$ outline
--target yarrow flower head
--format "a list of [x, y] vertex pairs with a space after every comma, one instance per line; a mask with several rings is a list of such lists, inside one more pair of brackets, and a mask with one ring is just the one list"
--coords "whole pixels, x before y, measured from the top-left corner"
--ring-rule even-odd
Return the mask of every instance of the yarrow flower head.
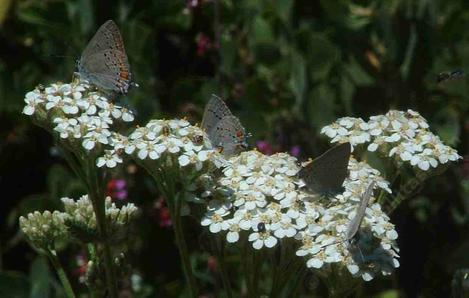
[[130, 134], [129, 139], [129, 143], [126, 147], [126, 152], [130, 154], [134, 153], [139, 160], [151, 160], [158, 161], [161, 166], [165, 164], [169, 166], [176, 165], [182, 168], [187, 167], [192, 167], [199, 171], [205, 166], [203, 165], [211, 162], [218, 167], [223, 164], [223, 159], [217, 150], [213, 150], [206, 135], [200, 128], [191, 125], [188, 121], [181, 119], [174, 119], [172, 120], [152, 120], [144, 127], [140, 127]]
[[64, 223], [66, 215], [58, 211], [51, 212], [49, 211], [40, 212], [36, 211], [32, 213], [29, 213], [26, 217], [22, 216], [19, 219], [20, 228], [32, 245], [38, 249], [47, 250], [54, 249], [57, 241], [66, 241], [70, 236]]
[[319, 269], [326, 264], [339, 263], [346, 267], [353, 276], [360, 276], [365, 280], [370, 280], [379, 272], [384, 275], [390, 274], [393, 270], [399, 266], [398, 257], [398, 250], [395, 242], [397, 235], [393, 224], [389, 222], [389, 217], [381, 210], [381, 206], [374, 201], [367, 209], [361, 226], [359, 230], [358, 241], [352, 245], [345, 237], [345, 233], [356, 212], [357, 206], [367, 187], [373, 182], [376, 187], [390, 193], [389, 183], [381, 177], [379, 172], [364, 162], [358, 162], [351, 157], [348, 167], [350, 174], [344, 183], [345, 192], [328, 199], [327, 208], [323, 208], [318, 219], [308, 225], [297, 237], [302, 244], [295, 254], [307, 258], [307, 267]]
[[[377, 272], [388, 275], [397, 265], [397, 248], [394, 241], [398, 236], [387, 216], [382, 212], [379, 204], [375, 203], [368, 209], [360, 229], [360, 241], [352, 246], [345, 240], [344, 235], [362, 195], [372, 180], [378, 188], [390, 193], [389, 183], [381, 177], [379, 172], [364, 162], [359, 162], [351, 158], [348, 168], [351, 176], [344, 182], [345, 191], [332, 198], [321, 200], [304, 189], [304, 184], [298, 177], [300, 166], [296, 158], [285, 153], [279, 153], [267, 156], [257, 151], [246, 151], [235, 157], [230, 158], [219, 181], [219, 185], [229, 190], [224, 193], [213, 193], [207, 205], [207, 210], [201, 221], [202, 226], [207, 226], [211, 233], [225, 233], [227, 242], [234, 243], [244, 236], [251, 242], [254, 249], [271, 248], [275, 246], [281, 241], [300, 241], [297, 256], [305, 257], [307, 266], [314, 269], [322, 268], [326, 263], [338, 263], [349, 269], [351, 274], [370, 281]], [[364, 256], [365, 261], [357, 257]], [[359, 250], [352, 251], [352, 247]]]
[[[56, 83], [44, 88], [37, 88], [27, 93], [25, 97], [26, 105], [23, 110], [23, 113], [34, 118], [39, 125], [49, 130], [55, 131], [63, 141], [75, 148], [81, 148], [88, 152], [93, 152], [99, 155], [105, 147], [110, 145], [116, 143], [115, 136], [111, 129], [113, 124], [117, 121], [132, 122], [134, 119], [132, 112], [125, 108], [113, 103], [92, 88], [91, 86], [83, 82], [75, 81], [69, 84]], [[108, 150], [105, 155], [98, 160], [97, 165], [100, 166], [115, 167], [120, 161], [118, 157], [118, 152]]]
[[[91, 201], [88, 197], [88, 195], [84, 195], [77, 200], [65, 197], [61, 199], [64, 204], [66, 217], [65, 222], [73, 236], [81, 240], [86, 241], [96, 240], [100, 237], [98, 232], [96, 218]], [[106, 197], [105, 202], [105, 212], [109, 230], [108, 234], [112, 236], [111, 241], [118, 242], [124, 239], [128, 235], [129, 229], [131, 224], [138, 214], [138, 208], [132, 203], [128, 203], [119, 208], [112, 201], [111, 197]]]
[[[159, 181], [166, 181], [169, 185], [178, 182], [178, 186], [174, 186], [174, 190], [181, 194], [185, 200], [199, 201], [195, 194], [199, 194], [198, 189], [211, 178], [210, 173], [227, 163], [218, 150], [213, 149], [207, 136], [203, 130], [196, 126], [192, 126], [189, 122], [183, 119], [173, 119], [171, 120], [151, 120], [143, 127], [138, 127], [124, 140], [115, 144], [116, 150], [124, 151], [145, 168]], [[167, 199], [173, 199], [174, 193], [167, 193], [168, 188], [161, 189]]]
[[321, 132], [331, 138], [331, 142], [350, 142], [353, 146], [368, 143], [367, 150], [373, 152], [379, 150], [388, 156], [394, 156], [403, 162], [407, 162], [423, 171], [435, 168], [440, 164], [444, 164], [450, 161], [455, 161], [461, 158], [457, 153], [455, 149], [443, 144], [438, 136], [434, 135], [429, 129], [428, 123], [419, 113], [409, 109], [407, 112], [392, 110], [384, 115], [372, 116], [367, 123], [360, 118], [352, 118], [350, 117], [340, 118], [335, 122], [322, 128]]
[[232, 243], [238, 241], [242, 232], [246, 233], [254, 248], [259, 250], [263, 247], [274, 247], [280, 239], [294, 237], [298, 231], [305, 227], [307, 220], [319, 217], [319, 206], [314, 203], [304, 202], [307, 194], [299, 188], [299, 183], [296, 176], [300, 169], [295, 158], [285, 153], [279, 153], [269, 156], [263, 154], [257, 151], [248, 151], [242, 153], [238, 156], [230, 158], [228, 166], [223, 170], [223, 175], [219, 181], [220, 185], [230, 190], [225, 196], [213, 197], [208, 204], [207, 212], [201, 222], [202, 226], [208, 226], [212, 233], [226, 232], [227, 241]]

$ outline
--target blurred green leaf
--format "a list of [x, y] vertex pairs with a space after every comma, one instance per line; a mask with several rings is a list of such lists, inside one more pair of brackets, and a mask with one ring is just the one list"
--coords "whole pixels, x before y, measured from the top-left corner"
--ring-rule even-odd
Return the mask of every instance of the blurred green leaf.
[[26, 7], [20, 8], [18, 12], [18, 16], [19, 20], [32, 25], [38, 25], [43, 26], [48, 24], [48, 22], [46, 18], [45, 19], [46, 12], [43, 8], [38, 6], [33, 6], [35, 7]]
[[258, 43], [272, 44], [274, 41], [274, 36], [271, 28], [269, 23], [261, 17], [256, 17], [253, 22], [253, 26], [250, 38], [251, 38], [251, 42], [255, 45], [260, 44]]
[[30, 270], [30, 274], [29, 279], [30, 277], [31, 288], [30, 297], [33, 298], [42, 298], [42, 297], [46, 298], [51, 297], [51, 273], [47, 261], [44, 257], [38, 256], [33, 262]]
[[235, 67], [237, 50], [236, 43], [226, 34], [224, 34], [221, 39], [220, 55], [221, 57], [221, 71], [226, 74], [232, 74], [234, 70]]
[[302, 56], [295, 53], [293, 53], [291, 59], [291, 65], [290, 81], [290, 85], [295, 96], [296, 102], [296, 108], [302, 107], [305, 98], [307, 85], [306, 70], [306, 65], [304, 60]]
[[23, 273], [10, 271], [4, 271], [0, 273], [0, 297], [17, 298], [21, 298], [28, 297], [30, 290], [30, 284], [28, 278]]
[[8, 13], [9, 9], [11, 5], [12, 0], [4, 0], [0, 1], [0, 26], [2, 25], [5, 20], [6, 17]]
[[343, 0], [331, 1], [325, 0], [321, 0], [320, 2], [323, 9], [328, 16], [330, 18], [336, 21], [340, 21], [345, 19], [346, 15], [348, 14], [349, 8], [347, 4], [347, 1]]
[[348, 73], [349, 77], [356, 86], [366, 86], [370, 85], [374, 83], [374, 81], [373, 77], [368, 74], [357, 61], [354, 57], [350, 57], [350, 61], [349, 63], [345, 65], [345, 71]]
[[412, 63], [415, 50], [417, 42], [418, 36], [415, 25], [413, 24], [412, 23], [410, 34], [407, 45], [407, 47], [402, 65], [400, 66], [401, 76], [405, 79], [407, 79], [409, 75], [410, 68], [410, 64]]
[[308, 122], [310, 122], [313, 129], [316, 134], [320, 134], [319, 133], [320, 128], [331, 123], [336, 119], [335, 112], [334, 92], [329, 86], [325, 84], [321, 84], [320, 86], [317, 86], [311, 94], [308, 99]]
[[291, 12], [292, 7], [294, 3], [294, 1], [286, 0], [273, 0], [275, 1], [270, 1], [272, 6], [272, 9], [278, 16], [283, 22], [288, 22]]
[[340, 85], [340, 98], [344, 105], [346, 113], [350, 115], [353, 113], [353, 107], [352, 109], [353, 101], [353, 97], [355, 93], [355, 87], [353, 83], [346, 76], [342, 76], [341, 78]]
[[399, 291], [397, 290], [387, 290], [389, 291], [384, 291], [380, 293], [375, 297], [379, 298], [396, 298], [400, 297]]
[[312, 79], [317, 80], [324, 79], [337, 61], [339, 57], [339, 52], [335, 45], [328, 40], [326, 36], [314, 32], [307, 28], [302, 28], [298, 35], [299, 47], [306, 60], [305, 62], [310, 70]]
[[449, 106], [446, 107], [436, 112], [434, 117], [435, 121], [435, 125], [432, 126], [434, 130], [435, 130], [437, 134], [443, 141], [449, 145], [456, 145], [459, 141], [459, 137], [461, 133], [461, 129], [458, 117], [458, 112]]

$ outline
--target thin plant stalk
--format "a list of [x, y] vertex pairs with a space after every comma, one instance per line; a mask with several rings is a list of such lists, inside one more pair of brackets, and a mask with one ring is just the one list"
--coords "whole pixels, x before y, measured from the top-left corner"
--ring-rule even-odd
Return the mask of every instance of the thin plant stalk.
[[242, 246], [242, 255], [241, 255], [243, 266], [244, 272], [243, 276], [245, 277], [247, 290], [248, 294], [248, 297], [254, 297], [252, 281], [252, 271], [251, 250], [248, 243], [247, 239], [243, 239]]
[[172, 205], [172, 208], [170, 207], [171, 218], [173, 219], [173, 224], [175, 233], [176, 243], [178, 247], [184, 273], [186, 280], [188, 283], [191, 297], [197, 297], [197, 285], [195, 279], [190, 261], [189, 253], [186, 241], [185, 240], [180, 212], [181, 207], [179, 201], [180, 199], [176, 197], [176, 204], [168, 204], [168, 206]]
[[74, 292], [70, 282], [58, 258], [55, 250], [50, 250], [47, 254], [55, 270], [64, 289], [65, 293], [68, 298], [75, 298], [76, 296]]
[[220, 240], [220, 237], [216, 236], [216, 239], [214, 239], [216, 257], [218, 262], [219, 268], [219, 270], [225, 291], [228, 298], [232, 298], [233, 297], [232, 290], [227, 270], [225, 264], [224, 252], [224, 248]]
[[88, 189], [93, 208], [96, 216], [96, 220], [99, 233], [102, 239], [104, 269], [106, 277], [106, 282], [110, 297], [118, 297], [118, 291], [117, 282], [111, 247], [110, 248], [109, 237], [107, 227], [107, 221], [105, 211], [105, 200], [102, 188], [102, 184], [93, 163], [88, 168], [88, 176], [87, 174], [89, 189]]
[[259, 286], [260, 282], [259, 278], [260, 272], [260, 261], [262, 260], [262, 256], [261, 255], [262, 251], [254, 251], [253, 254], [254, 258], [253, 263], [254, 267], [253, 274], [253, 281], [254, 297], [258, 297], [259, 295]]
[[[188, 284], [191, 297], [197, 297], [198, 292], [197, 285], [192, 268], [188, 249], [183, 230], [181, 214], [182, 203], [183, 197], [179, 194], [184, 192], [179, 189], [176, 192], [176, 188], [173, 182], [176, 181], [173, 177], [165, 177], [161, 170], [154, 178], [157, 184], [166, 197], [166, 202], [167, 202], [173, 224], [175, 235], [176, 244], [177, 244], [185, 278]], [[164, 180], [165, 184], [162, 183]]]
[[105, 211], [105, 201], [104, 194], [102, 190], [103, 181], [99, 178], [99, 174], [94, 164], [94, 158], [90, 157], [85, 160], [82, 158], [75, 152], [68, 150], [67, 146], [61, 144], [62, 151], [66, 160], [78, 177], [86, 184], [96, 218], [98, 231], [102, 239], [104, 266], [107, 288], [109, 292], [109, 296], [113, 298], [118, 296], [118, 291], [116, 273], [112, 255], [112, 251], [110, 246], [107, 228], [107, 223]]

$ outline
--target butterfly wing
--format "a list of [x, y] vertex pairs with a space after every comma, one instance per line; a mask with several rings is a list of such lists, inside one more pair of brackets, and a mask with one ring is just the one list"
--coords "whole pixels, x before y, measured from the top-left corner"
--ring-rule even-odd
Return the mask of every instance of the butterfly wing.
[[119, 92], [123, 94], [127, 93], [131, 83], [131, 73], [127, 71], [128, 67], [128, 63], [125, 56], [125, 60], [120, 51], [112, 50], [105, 50], [94, 54], [83, 61], [84, 77], [86, 79], [101, 89]]
[[305, 183], [308, 189], [315, 193], [322, 195], [332, 195], [338, 193], [342, 190], [342, 185], [347, 175], [347, 169], [351, 151], [351, 145], [348, 143], [344, 143], [330, 149], [315, 159], [309, 164], [300, 170], [299, 176]]
[[360, 227], [364, 217], [366, 209], [368, 205], [370, 199], [373, 193], [373, 187], [374, 189], [375, 182], [373, 181], [367, 188], [363, 195], [361, 197], [360, 203], [356, 212], [355, 216], [349, 224], [346, 231], [346, 240], [348, 241], [354, 238], [358, 231]]
[[117, 26], [114, 21], [108, 20], [98, 29], [84, 50], [81, 57], [90, 56], [96, 53], [109, 49], [117, 50], [125, 54], [125, 50], [123, 40], [120, 32]]
[[122, 37], [117, 26], [112, 20], [109, 20], [101, 26], [91, 40], [83, 52], [79, 64], [79, 74], [99, 88], [106, 90], [110, 90], [126, 94], [131, 84], [131, 75], [129, 62], [126, 54]]
[[219, 97], [213, 94], [210, 99], [205, 108], [202, 122], [201, 126], [209, 135], [216, 126], [224, 117], [233, 115], [223, 100]]
[[246, 137], [244, 128], [237, 117], [231, 115], [225, 117], [220, 121], [216, 125], [211, 131], [208, 135], [213, 147], [220, 147], [224, 156], [229, 157], [239, 153], [245, 149], [247, 145], [245, 139]]

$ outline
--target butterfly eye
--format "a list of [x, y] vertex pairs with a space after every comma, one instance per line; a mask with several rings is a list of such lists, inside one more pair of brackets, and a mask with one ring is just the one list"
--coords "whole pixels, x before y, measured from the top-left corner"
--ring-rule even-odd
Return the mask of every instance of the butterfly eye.
[[236, 137], [239, 138], [243, 138], [244, 137], [244, 133], [240, 130], [239, 129], [236, 133]]

